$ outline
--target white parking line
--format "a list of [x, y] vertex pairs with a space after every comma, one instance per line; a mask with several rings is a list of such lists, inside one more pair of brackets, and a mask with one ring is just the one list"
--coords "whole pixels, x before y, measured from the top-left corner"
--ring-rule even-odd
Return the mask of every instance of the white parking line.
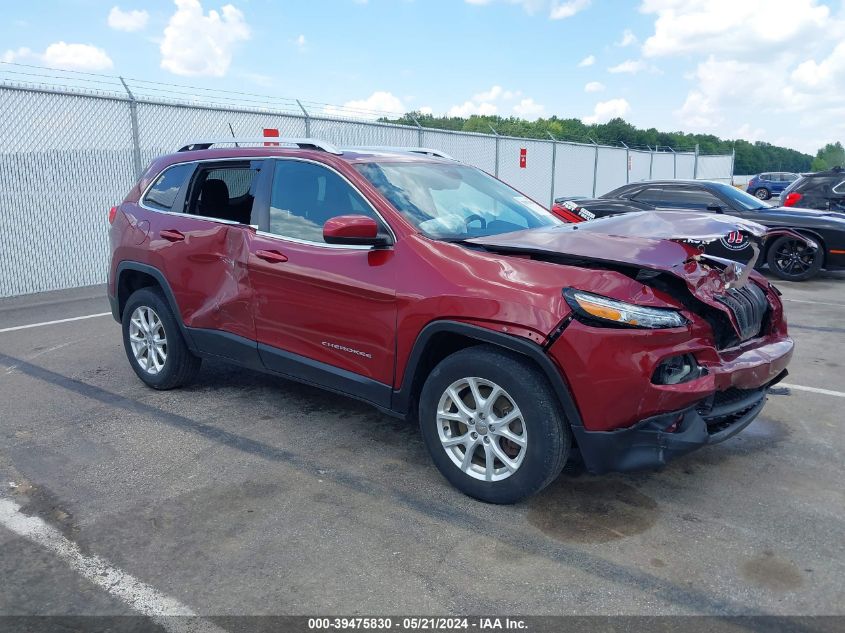
[[69, 318], [31, 324], [4, 328], [0, 329], [0, 333], [10, 332], [15, 331], [39, 327], [70, 322], [106, 316], [110, 316], [112, 312], [104, 312], [106, 313], [101, 313]]
[[845, 392], [843, 392], [825, 389], [792, 384], [784, 383], [778, 383], [777, 387], [780, 386], [795, 390], [808, 392], [845, 398]]
[[82, 554], [77, 545], [67, 539], [56, 529], [37, 517], [28, 516], [20, 512], [20, 506], [12, 500], [0, 497], [0, 525], [20, 536], [28, 539], [49, 550], [71, 568], [88, 580], [140, 613], [148, 617], [165, 629], [174, 633], [223, 633], [223, 629], [198, 616], [190, 608], [112, 565], [106, 560], [96, 555], [90, 556]]
[[823, 302], [821, 301], [805, 300], [782, 298], [783, 301], [795, 302], [799, 303], [810, 304], [824, 305], [829, 306], [840, 307], [845, 308], [845, 304], [843, 303]]

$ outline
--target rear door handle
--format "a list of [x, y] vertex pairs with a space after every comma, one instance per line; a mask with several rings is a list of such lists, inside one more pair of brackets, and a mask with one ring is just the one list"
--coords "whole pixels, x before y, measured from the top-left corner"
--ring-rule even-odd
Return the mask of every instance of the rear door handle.
[[257, 257], [270, 263], [279, 263], [288, 262], [288, 257], [276, 250], [259, 250], [255, 253]]
[[159, 232], [162, 238], [172, 242], [182, 241], [186, 238], [180, 231], [173, 229], [166, 229]]

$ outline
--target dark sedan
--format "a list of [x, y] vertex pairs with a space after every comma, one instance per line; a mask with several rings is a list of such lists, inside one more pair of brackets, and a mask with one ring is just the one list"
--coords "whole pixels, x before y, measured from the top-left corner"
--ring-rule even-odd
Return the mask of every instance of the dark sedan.
[[[845, 267], [845, 214], [790, 207], [773, 207], [751, 195], [724, 183], [705, 181], [646, 181], [624, 185], [596, 199], [557, 199], [552, 209], [560, 218], [570, 222], [636, 211], [680, 210], [729, 214], [761, 224], [771, 229], [791, 229], [810, 238], [820, 246], [816, 250], [793, 235], [782, 235], [767, 241], [758, 262], [767, 264], [774, 274], [785, 280], [799, 281], [811, 278], [822, 268], [832, 269]], [[752, 258], [749, 237], [737, 231], [707, 246], [709, 254], [745, 262]]]

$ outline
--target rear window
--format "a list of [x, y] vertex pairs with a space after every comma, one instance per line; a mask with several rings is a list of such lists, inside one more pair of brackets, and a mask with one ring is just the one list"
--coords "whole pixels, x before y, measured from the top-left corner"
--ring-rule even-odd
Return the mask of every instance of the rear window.
[[163, 172], [149, 189], [143, 200], [144, 204], [158, 210], [169, 211], [173, 210], [173, 206], [180, 192], [193, 168], [193, 164], [181, 164], [170, 167]]

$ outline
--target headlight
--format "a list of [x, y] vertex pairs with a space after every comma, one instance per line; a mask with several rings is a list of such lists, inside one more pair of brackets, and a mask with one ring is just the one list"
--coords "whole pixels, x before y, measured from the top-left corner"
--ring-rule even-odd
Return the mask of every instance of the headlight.
[[591, 320], [596, 320], [608, 325], [613, 324], [620, 326], [655, 329], [680, 327], [686, 325], [686, 320], [675, 310], [641, 306], [632, 304], [571, 288], [567, 288], [562, 293], [572, 309], [578, 314]]

